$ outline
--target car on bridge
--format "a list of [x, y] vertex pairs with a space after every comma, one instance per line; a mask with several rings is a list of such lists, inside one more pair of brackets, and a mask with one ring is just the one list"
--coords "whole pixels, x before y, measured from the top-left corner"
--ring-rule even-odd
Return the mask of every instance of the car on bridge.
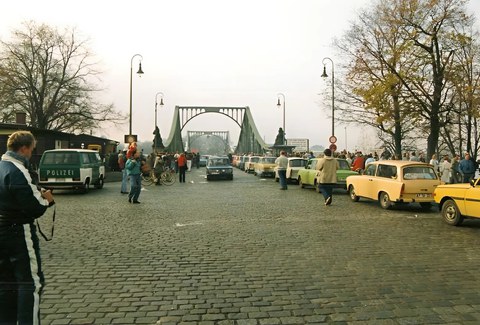
[[[298, 174], [299, 170], [304, 169], [307, 164], [308, 160], [303, 158], [297, 157], [289, 157], [288, 160], [288, 164], [286, 172], [286, 176], [287, 182], [297, 182], [298, 180]], [[279, 178], [277, 169], [275, 169], [275, 181], [279, 183]]]
[[233, 167], [231, 166], [229, 158], [225, 156], [217, 157], [219, 156], [210, 156], [208, 159], [206, 169], [206, 176], [207, 180], [220, 179], [224, 179], [233, 180]]
[[348, 176], [347, 181], [347, 188], [352, 201], [356, 202], [361, 198], [365, 198], [373, 200], [378, 200], [382, 208], [387, 209], [392, 208], [395, 204], [410, 203], [419, 203], [422, 208], [429, 209], [434, 201], [433, 192], [441, 183], [441, 182], [432, 165], [420, 162], [406, 161], [383, 160], [369, 163], [366, 167], [363, 175]]
[[473, 180], [469, 183], [450, 184], [440, 185], [436, 187], [433, 195], [436, 203], [438, 203], [444, 221], [449, 225], [458, 226], [462, 224], [465, 218], [480, 218], [480, 178]]
[[[297, 181], [301, 188], [305, 188], [307, 186], [314, 187], [317, 192], [321, 192], [320, 191], [317, 185], [317, 177], [319, 172], [316, 168], [318, 161], [323, 158], [313, 158], [307, 161], [306, 166], [298, 171]], [[351, 171], [350, 166], [347, 160], [340, 158], [336, 158], [339, 164], [339, 168], [336, 173], [337, 175], [337, 182], [334, 188], [347, 189], [346, 184], [346, 180], [348, 176], [354, 175], [358, 175], [358, 172]]]
[[262, 177], [272, 177], [272, 179], [275, 175], [275, 167], [277, 166], [275, 162], [276, 158], [277, 157], [261, 157], [258, 162], [254, 165], [254, 175]]
[[259, 160], [262, 157], [258, 156], [248, 156], [246, 160], [245, 159], [244, 170], [247, 173], [253, 172], [254, 170], [255, 165]]

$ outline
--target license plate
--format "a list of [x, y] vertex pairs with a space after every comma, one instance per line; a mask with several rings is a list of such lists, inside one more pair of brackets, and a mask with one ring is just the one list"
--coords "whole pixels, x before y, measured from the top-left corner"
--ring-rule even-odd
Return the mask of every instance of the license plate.
[[431, 198], [432, 196], [432, 194], [422, 193], [418, 194], [416, 194], [416, 197], [419, 198]]

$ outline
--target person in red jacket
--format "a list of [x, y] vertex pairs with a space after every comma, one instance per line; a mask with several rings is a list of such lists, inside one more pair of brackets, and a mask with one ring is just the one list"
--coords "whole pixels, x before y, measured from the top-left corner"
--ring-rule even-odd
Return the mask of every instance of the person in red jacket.
[[179, 173], [179, 182], [181, 183], [185, 183], [185, 174], [187, 167], [187, 161], [186, 156], [183, 152], [179, 157], [177, 161], [178, 165]]
[[358, 172], [359, 172], [365, 168], [365, 162], [364, 157], [363, 157], [361, 152], [357, 152], [356, 155], [355, 159], [353, 161], [351, 166], [351, 170]]

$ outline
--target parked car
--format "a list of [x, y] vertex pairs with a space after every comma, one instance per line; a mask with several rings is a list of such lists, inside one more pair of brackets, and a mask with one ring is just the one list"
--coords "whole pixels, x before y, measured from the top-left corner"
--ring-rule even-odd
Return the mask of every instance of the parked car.
[[[298, 174], [299, 170], [304, 169], [307, 164], [308, 160], [303, 158], [297, 157], [289, 157], [288, 160], [288, 164], [286, 172], [286, 176], [287, 182], [298, 181]], [[279, 183], [279, 178], [277, 169], [275, 169], [275, 181]]]
[[347, 186], [350, 197], [352, 201], [356, 202], [361, 198], [366, 198], [374, 200], [378, 200], [382, 208], [389, 209], [396, 203], [418, 203], [424, 208], [429, 208], [434, 201], [433, 195], [434, 189], [442, 183], [435, 171], [433, 166], [425, 163], [410, 161], [405, 161], [383, 160], [368, 164], [363, 175], [347, 176]]
[[444, 221], [448, 224], [455, 226], [460, 226], [465, 218], [480, 218], [480, 179], [474, 179], [470, 183], [448, 184], [437, 186], [433, 194], [435, 200], [438, 204]]
[[207, 166], [207, 162], [209, 158], [209, 155], [201, 155], [199, 159], [199, 167], [205, 167]]
[[258, 161], [254, 166], [254, 175], [257, 175], [261, 177], [272, 177], [272, 179], [275, 175], [275, 171], [276, 163], [275, 164], [276, 157], [261, 157]]
[[[305, 188], [305, 186], [313, 186], [318, 193], [320, 191], [317, 185], [317, 178], [318, 170], [316, 170], [316, 166], [318, 162], [321, 158], [312, 158], [307, 162], [306, 166], [298, 171], [297, 181], [301, 188]], [[349, 163], [346, 159], [336, 158], [339, 164], [339, 168], [337, 171], [337, 182], [335, 188], [347, 189], [346, 184], [346, 178], [351, 175], [358, 175], [358, 172], [351, 171]]]
[[44, 152], [41, 158], [38, 171], [39, 175], [39, 185], [44, 188], [49, 189], [79, 189], [85, 193], [89, 190], [90, 186], [92, 185], [99, 189], [103, 188], [105, 177], [105, 168], [102, 160], [97, 150], [75, 149], [56, 149], [54, 150], [48, 150]]
[[233, 168], [230, 164], [229, 158], [225, 156], [219, 157], [214, 156], [210, 156], [207, 162], [206, 171], [206, 176], [207, 180], [218, 179], [224, 179], [233, 180]]
[[241, 156], [238, 163], [236, 167], [237, 167], [241, 170], [244, 170], [245, 163], [248, 159], [248, 156], [244, 155], [242, 156]]
[[244, 170], [247, 173], [253, 172], [254, 170], [255, 165], [259, 160], [262, 157], [258, 156], [248, 156], [246, 160], [245, 159]]

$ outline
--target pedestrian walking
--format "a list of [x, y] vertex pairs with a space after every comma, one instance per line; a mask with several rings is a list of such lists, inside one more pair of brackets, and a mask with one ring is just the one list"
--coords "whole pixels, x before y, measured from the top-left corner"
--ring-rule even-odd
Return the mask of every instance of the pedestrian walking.
[[130, 180], [130, 191], [128, 197], [128, 202], [130, 203], [139, 204], [140, 202], [138, 201], [141, 190], [141, 168], [140, 151], [133, 151], [131, 157], [127, 160], [125, 168], [127, 169], [127, 173]]
[[438, 174], [439, 170], [439, 162], [436, 158], [436, 156], [437, 155], [433, 154], [430, 161], [429, 160], [429, 164], [433, 166], [436, 173], [437, 172]]
[[316, 168], [318, 170], [317, 179], [317, 183], [320, 190], [325, 200], [325, 205], [330, 205], [332, 202], [333, 188], [337, 181], [336, 172], [339, 168], [339, 164], [337, 160], [332, 156], [332, 151], [328, 148], [324, 152], [324, 157], [320, 159], [317, 163]]
[[277, 170], [279, 178], [280, 186], [280, 190], [286, 190], [288, 189], [287, 185], [286, 174], [286, 170], [288, 166], [288, 159], [285, 151], [281, 151], [279, 157], [274, 161], [277, 165]]
[[185, 183], [185, 173], [187, 169], [187, 161], [185, 153], [181, 153], [183, 154], [180, 154], [177, 160], [178, 167], [179, 173], [179, 182], [181, 183]]
[[0, 163], [0, 324], [40, 324], [40, 296], [44, 282], [44, 277], [41, 266], [39, 242], [34, 220], [42, 216], [48, 207], [54, 205], [54, 198], [49, 190], [39, 190], [32, 179], [28, 170], [32, 153], [36, 143], [34, 136], [29, 131], [17, 131], [10, 135], [7, 141], [7, 151], [2, 157]]

